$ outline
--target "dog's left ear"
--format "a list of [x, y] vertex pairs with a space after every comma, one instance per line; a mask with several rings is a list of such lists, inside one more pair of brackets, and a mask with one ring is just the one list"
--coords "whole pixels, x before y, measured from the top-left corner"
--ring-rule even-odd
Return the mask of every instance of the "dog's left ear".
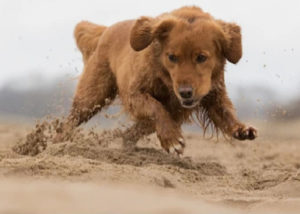
[[131, 47], [136, 51], [140, 51], [144, 49], [150, 45], [154, 39], [158, 39], [159, 41], [163, 41], [168, 35], [170, 31], [173, 27], [175, 24], [175, 20], [171, 18], [158, 19], [154, 19], [149, 17], [140, 17], [135, 23], [131, 31], [130, 40]]
[[219, 20], [217, 21], [221, 26], [224, 34], [224, 38], [222, 42], [222, 45], [223, 53], [226, 59], [232, 63], [236, 64], [240, 59], [242, 56], [242, 44], [241, 31], [240, 26], [237, 25], [233, 23], [227, 23]]

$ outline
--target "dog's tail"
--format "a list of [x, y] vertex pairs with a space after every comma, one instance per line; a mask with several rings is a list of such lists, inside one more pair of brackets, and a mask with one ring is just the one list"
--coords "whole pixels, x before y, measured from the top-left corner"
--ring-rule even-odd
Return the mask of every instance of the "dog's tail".
[[97, 46], [98, 41], [103, 32], [105, 31], [106, 27], [104, 26], [97, 25], [86, 21], [82, 21], [76, 25], [74, 32], [74, 34], [76, 41], [77, 45], [83, 56], [84, 63], [85, 62], [86, 62], [95, 50]]

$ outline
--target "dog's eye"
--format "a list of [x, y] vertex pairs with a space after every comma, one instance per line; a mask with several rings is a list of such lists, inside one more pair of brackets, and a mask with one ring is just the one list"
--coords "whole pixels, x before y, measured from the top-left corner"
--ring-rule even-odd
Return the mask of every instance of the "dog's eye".
[[176, 63], [178, 61], [178, 57], [175, 55], [173, 54], [169, 54], [171, 55], [168, 55], [169, 60], [174, 63]]
[[205, 55], [199, 54], [196, 59], [197, 63], [202, 63], [206, 61], [207, 57]]

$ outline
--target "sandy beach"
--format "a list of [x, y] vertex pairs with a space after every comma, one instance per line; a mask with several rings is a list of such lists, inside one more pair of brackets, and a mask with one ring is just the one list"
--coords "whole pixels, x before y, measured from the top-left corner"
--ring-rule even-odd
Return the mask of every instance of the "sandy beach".
[[33, 131], [33, 125], [9, 121], [2, 121], [0, 127], [0, 213], [300, 213], [300, 134], [298, 130], [300, 121], [286, 122], [274, 122], [252, 121], [259, 128], [259, 138], [253, 142], [248, 141], [242, 142], [235, 141], [229, 142], [222, 139], [206, 139], [198, 132], [186, 132], [185, 137], [188, 145], [182, 158], [165, 153], [162, 149], [155, 135], [150, 136], [139, 141], [136, 147], [132, 149], [123, 148], [121, 139], [101, 130], [93, 130], [94, 136], [88, 128], [83, 128], [81, 138], [76, 139], [72, 142], [64, 142], [55, 144], [45, 141], [45, 147], [41, 148], [36, 154], [21, 154], [16, 149], [23, 145], [27, 134]]

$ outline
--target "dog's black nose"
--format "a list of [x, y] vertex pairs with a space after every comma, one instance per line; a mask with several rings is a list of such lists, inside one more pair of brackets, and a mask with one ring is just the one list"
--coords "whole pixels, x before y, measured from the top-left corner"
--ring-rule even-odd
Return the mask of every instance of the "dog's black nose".
[[182, 98], [187, 99], [192, 98], [193, 94], [193, 88], [189, 86], [183, 86], [179, 87], [179, 91], [178, 89], [180, 95]]

